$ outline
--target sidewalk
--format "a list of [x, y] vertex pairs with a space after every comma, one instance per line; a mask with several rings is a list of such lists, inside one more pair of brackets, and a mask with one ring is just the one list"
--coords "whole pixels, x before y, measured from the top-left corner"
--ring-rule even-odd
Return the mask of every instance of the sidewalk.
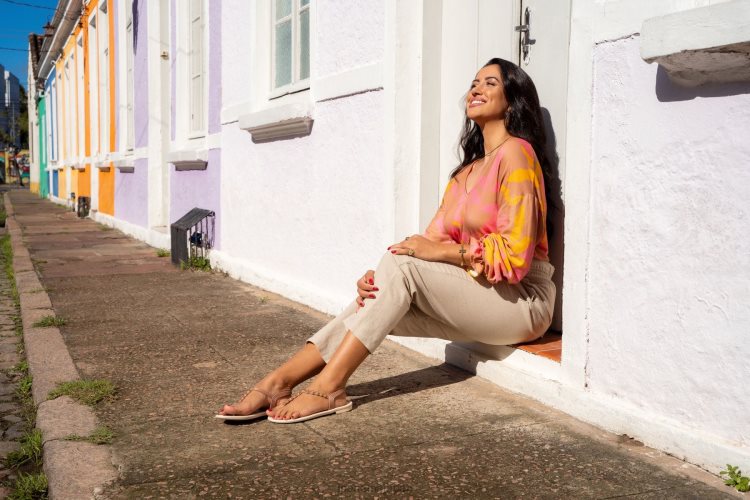
[[328, 496], [398, 498], [605, 498], [627, 496], [638, 498], [723, 498], [735, 496], [716, 477], [624, 438], [608, 434], [447, 365], [442, 365], [388, 341], [355, 374], [348, 389], [349, 396], [373, 394], [356, 402], [352, 412], [296, 425], [274, 425], [265, 421], [243, 425], [225, 425], [212, 417], [222, 403], [234, 401], [267, 371], [284, 360], [327, 320], [325, 315], [217, 273], [180, 271], [146, 245], [88, 220], [77, 220], [73, 213], [21, 190], [9, 194], [26, 244], [57, 315], [68, 321], [60, 330], [81, 377], [110, 379], [118, 388], [118, 398], [95, 409], [100, 420], [117, 434], [111, 448], [119, 478], [103, 491], [107, 498], [257, 498], [280, 497], [303, 498]]

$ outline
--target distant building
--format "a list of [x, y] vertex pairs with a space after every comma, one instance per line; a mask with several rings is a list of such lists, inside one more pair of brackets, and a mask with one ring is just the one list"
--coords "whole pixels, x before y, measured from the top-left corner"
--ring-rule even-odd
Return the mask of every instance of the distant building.
[[[18, 127], [18, 123], [20, 112], [20, 88], [19, 79], [13, 74], [0, 65], [0, 131], [4, 133], [0, 135], [0, 147], [4, 148], [5, 146], [12, 145], [20, 148], [20, 136]], [[11, 140], [7, 142], [6, 136]]]

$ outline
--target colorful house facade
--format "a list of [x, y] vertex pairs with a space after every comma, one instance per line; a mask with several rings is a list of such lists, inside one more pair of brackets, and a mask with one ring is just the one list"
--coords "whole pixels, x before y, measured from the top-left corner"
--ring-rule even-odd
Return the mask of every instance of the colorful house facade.
[[[532, 76], [539, 91], [555, 163], [552, 257], [559, 296], [553, 329], [562, 332], [562, 347], [556, 356], [541, 356], [516, 348], [460, 344], [428, 339], [393, 339], [423, 353], [451, 363], [608, 430], [629, 436], [715, 471], [727, 464], [750, 461], [750, 408], [737, 381], [750, 377], [743, 327], [750, 319], [747, 297], [750, 237], [741, 208], [750, 196], [749, 146], [740, 137], [750, 123], [747, 76], [721, 55], [749, 42], [739, 21], [750, 15], [743, 1], [680, 0], [660, 3], [643, 0], [491, 1], [211, 0], [106, 0], [99, 2], [59, 1], [54, 35], [44, 40], [34, 76], [38, 90], [36, 117], [40, 173], [47, 176], [49, 200], [69, 204], [82, 195], [91, 197], [91, 217], [161, 248], [170, 247], [169, 226], [196, 206], [216, 213], [216, 231], [210, 262], [231, 275], [329, 313], [337, 313], [352, 300], [355, 279], [376, 264], [388, 245], [424, 229], [458, 160], [455, 151], [464, 114], [463, 97], [477, 69], [496, 55], [515, 62]], [[700, 33], [684, 31], [702, 25]]]

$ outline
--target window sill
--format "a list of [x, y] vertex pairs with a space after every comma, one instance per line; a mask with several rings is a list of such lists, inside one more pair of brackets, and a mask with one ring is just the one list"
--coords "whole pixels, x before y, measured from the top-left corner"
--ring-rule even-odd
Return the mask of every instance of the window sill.
[[172, 163], [177, 171], [202, 170], [206, 170], [207, 166], [208, 151], [204, 149], [200, 150], [186, 150], [170, 152], [167, 156], [167, 162]]
[[122, 173], [134, 173], [134, 162], [131, 156], [130, 158], [125, 158], [116, 160], [113, 162], [115, 167]]
[[239, 127], [249, 132], [254, 143], [260, 143], [306, 136], [310, 134], [313, 126], [313, 105], [309, 102], [299, 102], [273, 107], [263, 110], [239, 116]]
[[94, 163], [94, 167], [97, 169], [101, 172], [108, 172], [111, 170], [111, 166], [112, 162], [107, 160], [101, 160]]
[[743, 0], [732, 0], [727, 2], [648, 19], [643, 24], [641, 31], [641, 56], [647, 63], [656, 62], [664, 68], [675, 83], [691, 87], [709, 83], [723, 83], [745, 81], [750, 81], [750, 25], [746, 21], [750, 16], [750, 4]]

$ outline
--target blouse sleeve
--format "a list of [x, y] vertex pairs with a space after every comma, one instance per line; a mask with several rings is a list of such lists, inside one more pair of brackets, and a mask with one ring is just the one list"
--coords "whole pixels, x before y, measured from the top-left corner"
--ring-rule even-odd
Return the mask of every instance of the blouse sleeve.
[[450, 235], [447, 234], [445, 230], [445, 215], [447, 211], [446, 204], [446, 198], [455, 180], [452, 179], [447, 186], [439, 208], [437, 212], [423, 234], [424, 237], [432, 241], [440, 243], [452, 243], [453, 241]]
[[544, 217], [544, 202], [540, 197], [544, 192], [541, 170], [535, 156], [524, 148], [507, 152], [501, 164], [501, 177], [499, 181], [497, 231], [485, 235], [478, 239], [471, 238], [469, 251], [472, 267], [478, 272], [483, 272], [490, 283], [496, 283], [504, 280], [511, 284], [519, 283], [528, 272], [534, 257], [539, 229], [540, 219]]

